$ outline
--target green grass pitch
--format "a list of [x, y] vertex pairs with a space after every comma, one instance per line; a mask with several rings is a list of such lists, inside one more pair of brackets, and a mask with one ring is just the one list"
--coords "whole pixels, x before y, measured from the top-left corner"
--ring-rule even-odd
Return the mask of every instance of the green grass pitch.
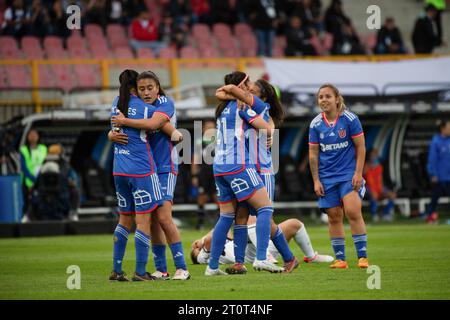
[[[356, 267], [356, 255], [348, 227], [346, 228], [347, 258], [350, 266], [349, 270], [330, 270], [327, 264], [303, 264], [291, 274], [274, 274], [254, 271], [250, 265], [247, 275], [204, 277], [205, 265], [192, 265], [189, 258], [190, 244], [203, 233], [191, 230], [181, 230], [184, 247], [192, 279], [188, 281], [161, 281], [129, 283], [108, 282], [112, 261], [112, 235], [47, 237], [43, 238], [0, 239], [0, 299], [161, 299], [165, 300], [204, 299], [278, 299], [286, 300], [297, 299], [450, 299], [450, 225], [431, 226], [419, 224], [405, 225], [382, 225], [368, 226], [368, 253], [371, 264], [379, 266], [381, 273], [381, 289], [371, 289], [367, 287], [368, 278], [372, 275]], [[326, 226], [309, 226], [308, 230], [314, 246], [319, 252], [332, 254]], [[78, 265], [81, 270], [81, 290], [68, 290], [66, 284], [68, 277], [66, 270], [69, 265]], [[134, 269], [134, 239], [130, 236], [123, 268], [130, 275]], [[292, 241], [290, 246], [299, 259], [303, 257], [297, 245]], [[174, 271], [171, 255], [167, 250], [169, 273]], [[154, 264], [151, 258], [148, 269], [154, 272]]]

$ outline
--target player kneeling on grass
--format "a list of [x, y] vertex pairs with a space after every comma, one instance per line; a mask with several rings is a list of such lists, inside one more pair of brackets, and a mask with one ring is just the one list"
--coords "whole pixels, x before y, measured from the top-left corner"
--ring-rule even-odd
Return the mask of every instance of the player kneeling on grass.
[[[309, 263], [331, 262], [334, 260], [332, 256], [326, 255], [321, 255], [314, 251], [309, 236], [303, 223], [297, 219], [288, 219], [278, 225], [288, 242], [293, 238], [304, 254], [304, 262]], [[191, 257], [193, 264], [207, 264], [209, 259], [211, 245], [212, 231], [202, 238], [195, 240], [192, 244]], [[256, 256], [256, 228], [255, 230], [256, 217], [250, 216], [248, 223], [248, 243], [245, 252], [245, 263], [253, 263]], [[229, 232], [228, 239], [219, 260], [221, 264], [235, 264], [234, 247], [234, 242]], [[270, 241], [268, 251], [268, 259], [272, 262], [276, 262], [280, 254], [275, 247]]]

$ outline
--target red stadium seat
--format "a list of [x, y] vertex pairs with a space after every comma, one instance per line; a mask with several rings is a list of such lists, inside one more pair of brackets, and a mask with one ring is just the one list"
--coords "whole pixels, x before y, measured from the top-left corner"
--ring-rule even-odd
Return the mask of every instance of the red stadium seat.
[[44, 53], [41, 47], [40, 42], [38, 38], [29, 36], [26, 36], [21, 39], [21, 46], [23, 53], [24, 51], [25, 58], [30, 59], [43, 59], [44, 57]]
[[153, 51], [149, 48], [139, 48], [137, 51], [136, 56], [137, 54], [137, 58], [142, 59], [151, 59], [155, 58]]
[[369, 33], [364, 39], [364, 45], [367, 53], [369, 54], [373, 53], [374, 50], [377, 44], [377, 33]]
[[6, 65], [5, 67], [8, 78], [9, 86], [12, 88], [31, 88], [31, 77], [29, 73], [26, 69], [27, 67], [24, 65]]
[[208, 25], [200, 23], [196, 24], [195, 23], [192, 27], [192, 33], [193, 37], [197, 40], [202, 39], [206, 39], [211, 38], [211, 34]]
[[[186, 47], [181, 48], [180, 53], [180, 58], [199, 58], [199, 54], [197, 50], [195, 48], [188, 46], [184, 46]], [[184, 66], [187, 66], [193, 68], [201, 67], [203, 66], [202, 62], [190, 62], [186, 63], [183, 63]]]
[[61, 38], [54, 36], [48, 36], [44, 38], [44, 47], [47, 51], [47, 48], [63, 48], [63, 43]]
[[333, 46], [333, 34], [326, 32], [325, 32], [322, 40], [323, 46], [324, 49], [328, 52], [330, 52]]
[[90, 50], [92, 54], [92, 57], [96, 59], [105, 59], [110, 58], [110, 51], [107, 47], [105, 43], [100, 43], [100, 44], [90, 47]]
[[0, 56], [4, 59], [20, 59], [22, 58], [22, 54], [19, 50], [18, 45], [16, 41], [13, 37], [7, 36], [4, 36], [0, 37]]
[[227, 35], [231, 36], [232, 35], [230, 26], [224, 23], [217, 23], [213, 25], [212, 30], [213, 30], [213, 34], [217, 36], [223, 35]]
[[115, 48], [128, 46], [128, 41], [125, 32], [124, 28], [119, 24], [110, 24], [109, 26], [108, 24], [106, 31], [108, 40], [110, 45], [113, 49]]
[[245, 23], [238, 23], [234, 25], [234, 33], [237, 37], [238, 36], [246, 34], [253, 34], [252, 29], [249, 24]]
[[39, 65], [38, 69], [39, 87], [42, 88], [50, 88], [55, 87], [55, 77], [54, 75], [51, 67], [47, 65]]
[[160, 50], [160, 58], [166, 58], [170, 59], [173, 58], [177, 58], [177, 53], [175, 49], [171, 47], [166, 47]]
[[78, 64], [80, 65], [75, 65], [74, 69], [76, 77], [77, 77], [78, 87], [84, 88], [101, 87], [100, 72], [98, 66], [92, 65], [88, 65]]
[[91, 58], [90, 54], [85, 47], [79, 46], [81, 47], [72, 47], [68, 49], [68, 51], [70, 58], [75, 59], [87, 59]]
[[73, 35], [67, 38], [67, 47], [68, 49], [80, 47], [84, 48], [86, 47], [85, 40], [83, 37], [77, 35]]
[[87, 24], [84, 29], [85, 35], [87, 38], [94, 37], [104, 37], [103, 31], [100, 25], [94, 24]]
[[114, 49], [114, 53], [116, 58], [121, 59], [133, 59], [134, 57], [132, 50], [131, 51], [130, 47], [119, 47]]

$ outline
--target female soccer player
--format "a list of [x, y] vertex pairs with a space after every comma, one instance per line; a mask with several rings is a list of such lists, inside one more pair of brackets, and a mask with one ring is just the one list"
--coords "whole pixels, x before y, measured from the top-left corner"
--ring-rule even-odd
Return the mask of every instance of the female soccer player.
[[159, 207], [153, 217], [152, 230], [152, 248], [157, 271], [153, 274], [156, 278], [165, 280], [169, 278], [165, 253], [166, 249], [166, 238], [170, 247], [176, 267], [176, 271], [173, 280], [187, 280], [191, 278], [186, 266], [180, 234], [172, 218], [172, 208], [173, 196], [178, 170], [177, 152], [169, 136], [158, 130], [169, 122], [176, 128], [176, 114], [174, 104], [170, 98], [166, 96], [164, 91], [160, 84], [159, 78], [152, 71], [147, 71], [140, 74], [137, 79], [137, 87], [139, 96], [143, 99], [145, 103], [152, 104], [156, 107], [153, 117], [149, 119], [138, 120], [126, 118], [121, 115], [113, 117], [113, 121], [118, 124], [144, 130], [150, 130], [149, 137], [150, 144], [152, 148], [163, 195], [163, 205]]
[[[221, 275], [227, 274], [219, 269], [219, 259], [225, 244], [227, 233], [234, 220], [238, 202], [247, 201], [257, 212], [258, 219], [256, 227], [258, 236], [257, 241], [257, 256], [252, 266], [257, 270], [266, 270], [272, 272], [281, 272], [285, 269], [276, 266], [267, 260], [267, 251], [270, 234], [270, 222], [273, 212], [273, 206], [262, 182], [256, 171], [255, 166], [250, 164], [245, 138], [246, 133], [252, 125], [256, 128], [267, 130], [270, 136], [272, 128], [260, 116], [264, 108], [239, 110], [237, 101], [232, 95], [225, 95], [227, 100], [221, 102], [216, 109], [217, 131], [217, 142], [213, 167], [219, 203], [220, 216], [213, 231], [210, 260], [205, 272], [206, 276]], [[225, 76], [225, 85], [233, 84], [245, 91], [249, 90], [250, 81], [248, 75], [242, 72], [234, 72]], [[227, 88], [220, 88], [226, 92]]]
[[[284, 113], [274, 88], [266, 81], [261, 79], [251, 84], [250, 91], [254, 96], [233, 85], [226, 86], [218, 90], [217, 94], [219, 99], [224, 98], [226, 94], [230, 95], [239, 100], [245, 103], [260, 106], [264, 110], [262, 113], [263, 120], [267, 122], [273, 130], [275, 128], [274, 121], [278, 124], [282, 122]], [[250, 130], [246, 140], [252, 163], [256, 165], [256, 169], [268, 192], [270, 200], [273, 201], [274, 196], [275, 176], [273, 172], [271, 153], [270, 147], [267, 144], [267, 139], [264, 139], [264, 134], [261, 139], [255, 130]], [[252, 215], [257, 214], [252, 208], [244, 204], [239, 206], [236, 219], [236, 223], [234, 227], [235, 241], [235, 249], [236, 263], [225, 270], [230, 274], [243, 274], [247, 271], [244, 265], [244, 259], [247, 242], [247, 223], [249, 216], [249, 210]], [[282, 232], [271, 218], [271, 238], [275, 246], [282, 256], [284, 261], [284, 272], [292, 272], [299, 264], [298, 260], [292, 253]], [[311, 252], [309, 257], [314, 259], [314, 252]]]
[[[155, 279], [146, 270], [150, 241], [150, 213], [163, 203], [152, 152], [144, 131], [122, 126], [121, 130], [128, 136], [128, 145], [114, 144], [113, 174], [120, 213], [119, 223], [115, 229], [114, 236], [113, 270], [109, 279], [120, 281], [129, 281], [122, 269], [122, 263], [129, 234], [132, 224], [133, 214], [135, 214], [136, 231], [135, 235], [136, 269], [132, 281], [146, 281]], [[138, 119], [147, 118], [154, 112], [155, 108], [147, 105], [136, 96], [136, 81], [138, 73], [132, 70], [125, 70], [120, 75], [120, 96], [114, 100], [112, 107], [112, 115], [116, 115], [119, 111], [129, 118]]]
[[310, 124], [309, 135], [309, 155], [310, 167], [314, 183], [314, 190], [319, 199], [319, 207], [326, 210], [329, 220], [329, 232], [333, 249], [335, 253], [336, 261], [329, 267], [347, 269], [348, 265], [346, 261], [343, 218], [344, 212], [349, 221], [354, 242], [359, 260], [358, 265], [361, 269], [369, 266], [366, 252], [367, 244], [366, 229], [361, 210], [361, 202], [365, 192], [364, 181], [362, 175], [365, 156], [365, 143], [363, 129], [357, 116], [346, 109], [343, 98], [336, 87], [330, 84], [324, 84], [319, 89], [317, 96], [317, 102], [323, 112], [315, 117]]

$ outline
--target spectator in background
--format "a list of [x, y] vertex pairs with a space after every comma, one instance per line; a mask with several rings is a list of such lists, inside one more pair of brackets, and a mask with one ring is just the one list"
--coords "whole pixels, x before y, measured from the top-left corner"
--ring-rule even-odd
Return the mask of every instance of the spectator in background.
[[257, 49], [257, 56], [266, 56], [271, 57], [272, 53], [273, 41], [275, 36], [278, 23], [278, 12], [275, 0], [249, 0], [247, 3], [248, 20], [256, 35], [258, 48]]
[[30, 129], [27, 135], [26, 143], [20, 147], [20, 156], [21, 168], [23, 176], [24, 211], [24, 220], [22, 221], [27, 221], [28, 218], [27, 213], [28, 215], [29, 203], [32, 189], [36, 181], [39, 174], [40, 169], [47, 155], [47, 147], [43, 144], [39, 144], [39, 133], [34, 129]]
[[28, 22], [29, 26], [28, 27], [29, 31], [27, 32], [29, 36], [30, 35], [42, 38], [46, 36], [49, 32], [50, 17], [47, 8], [41, 4], [41, 0], [33, 0], [32, 6], [28, 14], [29, 18]]
[[321, 11], [322, 4], [320, 0], [294, 0], [288, 2], [285, 7], [285, 11], [289, 16], [295, 15], [300, 17], [305, 27], [313, 29], [319, 33], [324, 30], [323, 17]]
[[439, 43], [442, 44], [446, 45], [443, 39], [442, 24], [442, 12], [445, 10], [446, 6], [446, 0], [425, 0], [425, 5], [433, 5], [436, 9], [436, 15], [434, 19], [436, 23], [437, 31], [437, 36], [439, 40]]
[[339, 55], [361, 55], [365, 54], [365, 51], [354, 28], [351, 23], [352, 22], [347, 21], [341, 26], [343, 30], [339, 33], [336, 33], [333, 39], [333, 46], [331, 50], [332, 54]]
[[306, 55], [311, 56], [317, 55], [317, 53], [313, 47], [310, 42], [311, 35], [308, 29], [302, 25], [302, 21], [300, 17], [296, 16], [292, 16], [289, 21], [290, 21], [286, 36], [287, 40], [287, 46], [285, 50], [286, 56], [302, 56]]
[[387, 17], [382, 28], [378, 31], [377, 38], [377, 42], [375, 50], [374, 50], [376, 54], [405, 54], [406, 52], [403, 41], [400, 31], [395, 24], [395, 20], [391, 17]]
[[412, 36], [412, 40], [414, 48], [416, 54], [420, 53], [423, 54], [428, 54], [432, 53], [435, 47], [441, 44], [437, 33], [435, 30], [436, 28], [434, 24], [435, 22], [434, 20], [437, 14], [437, 9], [432, 5], [428, 5], [425, 10], [425, 15], [421, 15], [416, 21], [413, 32]]
[[210, 157], [214, 157], [215, 135], [215, 122], [208, 120], [203, 123], [202, 137], [200, 141], [194, 141], [197, 145], [194, 150], [197, 151], [201, 151], [202, 154], [194, 153], [191, 168], [192, 188], [194, 196], [197, 200], [198, 209], [197, 214], [197, 220], [196, 229], [201, 230], [204, 228], [206, 212], [204, 206], [208, 201], [217, 202], [217, 198], [216, 189], [212, 166], [207, 164], [206, 160]]
[[23, 0], [14, 0], [11, 6], [7, 8], [4, 14], [4, 21], [2, 27], [2, 34], [4, 35], [13, 36], [19, 39], [24, 36], [27, 32], [27, 11]]
[[378, 206], [378, 202], [384, 199], [388, 199], [388, 202], [383, 212], [382, 220], [392, 222], [394, 217], [394, 201], [397, 197], [396, 193], [385, 186], [383, 182], [383, 165], [380, 163], [378, 150], [374, 148], [368, 154], [368, 158], [365, 164], [363, 176], [366, 181], [367, 194], [370, 200], [370, 209], [373, 222], [378, 222], [379, 218], [377, 212]]
[[429, 149], [427, 169], [430, 179], [432, 187], [432, 196], [431, 203], [428, 205], [426, 213], [426, 219], [427, 223], [433, 223], [438, 221], [438, 214], [436, 210], [439, 198], [442, 196], [450, 196], [450, 119], [438, 120], [439, 133], [433, 136]]
[[128, 1], [122, 0], [107, 0], [106, 3], [106, 9], [108, 21], [109, 23], [113, 23], [125, 25], [128, 25], [127, 20], [125, 14], [125, 10], [126, 2]]
[[31, 217], [35, 220], [62, 220], [68, 218], [71, 207], [71, 187], [75, 183], [69, 179], [70, 171], [70, 167], [62, 157], [62, 147], [58, 144], [53, 144], [48, 149], [48, 153], [43, 164], [32, 193], [31, 204]]
[[131, 35], [130, 44], [136, 52], [139, 48], [149, 48], [153, 50], [157, 57], [161, 48], [163, 44], [158, 40], [158, 29], [154, 22], [150, 17], [149, 11], [143, 11], [139, 14], [138, 18], [134, 19], [131, 25]]
[[139, 15], [142, 11], [146, 11], [148, 10], [144, 2], [144, 0], [127, 0], [124, 2], [123, 11], [123, 16], [125, 20], [127, 25], [131, 24], [133, 20], [134, 19], [139, 16]]
[[341, 37], [343, 33], [345, 23], [351, 25], [351, 21], [344, 13], [341, 0], [333, 0], [330, 5], [326, 11], [324, 19], [325, 27], [326, 32], [333, 34], [334, 37]]
[[211, 2], [211, 8], [212, 20], [216, 23], [225, 23], [231, 26], [241, 20], [240, 15], [242, 18], [242, 13], [239, 12], [238, 1], [236, 0], [216, 0]]
[[164, 9], [165, 12], [169, 12], [175, 21], [175, 22], [178, 26], [189, 25], [191, 24], [191, 20], [192, 12], [189, 2], [189, 0], [170, 0], [166, 5]]
[[86, 21], [86, 23], [89, 23], [101, 25], [103, 29], [105, 29], [108, 21], [107, 11], [106, 0], [89, 0], [88, 4], [87, 4], [85, 17]]
[[199, 23], [211, 24], [212, 22], [210, 14], [210, 9], [211, 11], [210, 5], [208, 0], [189, 0], [190, 5], [192, 12], [192, 24]]
[[57, 36], [66, 38], [70, 35], [70, 31], [66, 25], [68, 16], [64, 8], [61, 0], [56, 0], [53, 5], [49, 12], [50, 24], [49, 35]]

